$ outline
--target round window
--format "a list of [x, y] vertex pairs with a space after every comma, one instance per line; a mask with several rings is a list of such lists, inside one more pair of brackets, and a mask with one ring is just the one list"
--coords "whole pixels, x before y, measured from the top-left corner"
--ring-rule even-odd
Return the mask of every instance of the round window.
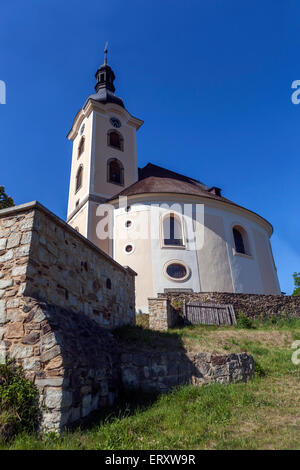
[[132, 221], [131, 220], [127, 220], [125, 224], [126, 227], [128, 228], [132, 226]]
[[131, 209], [132, 208], [128, 205], [125, 209], [126, 212], [129, 212]]
[[133, 246], [132, 245], [128, 245], [125, 247], [125, 251], [128, 253], [131, 253], [133, 249]]
[[187, 275], [187, 268], [183, 265], [179, 263], [172, 263], [167, 266], [166, 271], [167, 275], [172, 278], [180, 280], [181, 279], [185, 278]]

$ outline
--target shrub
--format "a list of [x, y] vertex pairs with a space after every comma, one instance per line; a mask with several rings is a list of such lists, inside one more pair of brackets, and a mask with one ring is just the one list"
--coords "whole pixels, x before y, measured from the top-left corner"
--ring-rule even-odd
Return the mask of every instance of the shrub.
[[137, 314], [136, 317], [136, 326], [139, 326], [145, 329], [149, 329], [149, 314]]
[[243, 313], [239, 313], [237, 317], [237, 322], [236, 326], [237, 328], [250, 329], [254, 328], [254, 325], [252, 320], [247, 316]]
[[40, 413], [38, 402], [38, 392], [35, 386], [30, 380], [26, 378], [22, 368], [16, 365], [12, 360], [4, 364], [0, 364], [0, 440], [6, 440], [10, 438], [15, 434], [21, 431], [26, 431], [31, 432], [36, 430], [39, 421]]

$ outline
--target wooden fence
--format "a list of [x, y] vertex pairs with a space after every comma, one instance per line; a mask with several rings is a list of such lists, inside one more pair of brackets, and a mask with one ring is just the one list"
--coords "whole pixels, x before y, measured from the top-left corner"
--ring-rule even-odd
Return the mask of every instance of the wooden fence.
[[231, 305], [208, 304], [206, 303], [186, 303], [184, 310], [184, 320], [185, 324], [195, 325], [195, 324], [218, 325], [231, 325], [236, 324], [236, 319], [233, 306]]

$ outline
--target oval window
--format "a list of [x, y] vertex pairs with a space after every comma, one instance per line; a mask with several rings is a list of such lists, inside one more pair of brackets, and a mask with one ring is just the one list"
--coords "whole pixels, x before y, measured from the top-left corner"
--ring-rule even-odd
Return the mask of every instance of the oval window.
[[176, 279], [181, 279], [187, 276], [187, 270], [185, 266], [179, 263], [173, 263], [169, 265], [168, 264], [166, 271], [169, 277]]

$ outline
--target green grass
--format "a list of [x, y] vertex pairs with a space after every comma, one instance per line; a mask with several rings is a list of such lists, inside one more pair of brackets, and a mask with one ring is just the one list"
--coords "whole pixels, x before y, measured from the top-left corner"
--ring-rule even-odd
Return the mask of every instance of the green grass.
[[161, 344], [174, 345], [190, 350], [229, 352], [248, 351], [253, 355], [256, 363], [256, 373], [254, 379], [246, 384], [212, 385], [202, 387], [182, 386], [165, 395], [157, 396], [149, 396], [135, 394], [124, 397], [116, 409], [107, 410], [95, 415], [93, 420], [88, 426], [64, 433], [60, 436], [50, 434], [41, 436], [25, 434], [18, 435], [14, 441], [0, 444], [0, 449], [192, 449], [300, 449], [300, 367], [291, 362], [291, 345], [294, 339], [300, 339], [300, 322], [282, 321], [275, 325], [271, 322], [255, 323], [254, 328], [248, 329], [229, 327], [206, 327], [200, 326], [177, 329], [166, 333], [154, 333], [141, 328], [128, 328], [119, 330], [115, 333], [121, 341], [126, 340], [128, 345], [143, 345], [147, 349], [151, 345], [158, 348]]

